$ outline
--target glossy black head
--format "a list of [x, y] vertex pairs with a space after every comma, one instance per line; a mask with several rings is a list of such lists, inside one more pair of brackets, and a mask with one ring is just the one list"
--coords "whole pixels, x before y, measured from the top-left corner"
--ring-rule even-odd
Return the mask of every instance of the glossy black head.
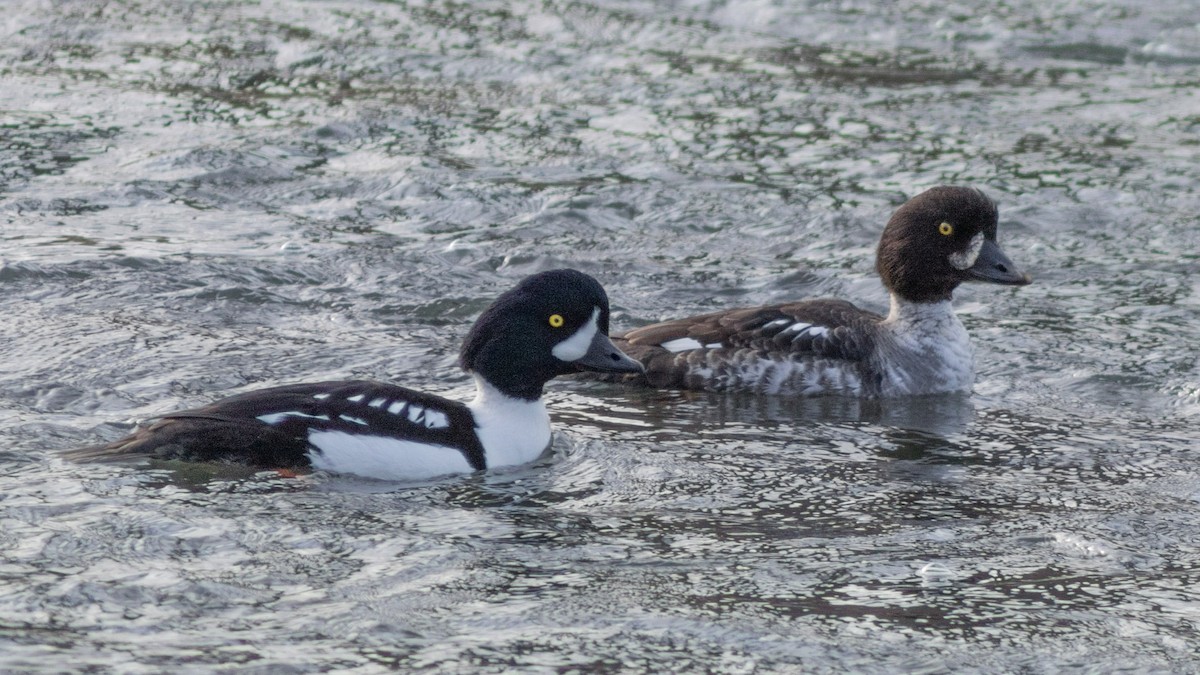
[[960, 283], [971, 280], [1008, 285], [1030, 284], [1030, 279], [1011, 262], [996, 243], [998, 212], [994, 203], [978, 189], [940, 185], [917, 195], [896, 210], [885, 229], [878, 246], [876, 268], [887, 288], [901, 297], [914, 302], [936, 302], [950, 299], [953, 291]]
[[506, 395], [534, 401], [541, 396], [543, 385], [553, 377], [583, 370], [606, 372], [642, 372], [642, 366], [621, 352], [608, 338], [609, 306], [606, 292], [594, 278], [575, 270], [561, 269], [532, 275], [501, 296], [481, 314], [468, 334], [460, 351], [460, 364], [466, 370], [481, 376]]

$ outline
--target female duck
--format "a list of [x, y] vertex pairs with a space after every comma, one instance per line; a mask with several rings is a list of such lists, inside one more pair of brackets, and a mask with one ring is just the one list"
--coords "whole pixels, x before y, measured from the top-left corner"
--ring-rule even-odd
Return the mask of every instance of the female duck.
[[891, 310], [886, 318], [842, 300], [820, 299], [719, 312], [640, 327], [615, 339], [615, 343], [645, 366], [645, 374], [626, 378], [656, 388], [739, 391], [796, 396], [835, 394], [860, 397], [913, 395], [968, 390], [973, 382], [973, 354], [968, 335], [950, 305], [953, 290], [965, 280], [1016, 286], [1030, 283], [998, 246], [996, 239], [998, 218], [997, 206], [979, 190], [944, 186], [931, 189], [907, 201], [894, 213], [881, 236], [875, 266], [891, 296]]

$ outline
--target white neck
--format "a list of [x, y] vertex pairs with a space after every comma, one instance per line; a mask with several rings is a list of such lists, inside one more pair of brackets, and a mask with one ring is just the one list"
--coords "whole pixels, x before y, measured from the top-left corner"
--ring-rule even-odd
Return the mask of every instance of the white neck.
[[904, 299], [893, 293], [890, 297], [890, 311], [885, 323], [908, 327], [932, 322], [938, 323], [950, 320], [957, 321], [952, 304], [950, 300], [927, 303], [915, 302]]
[[549, 445], [551, 432], [548, 412], [541, 399], [531, 401], [514, 398], [504, 394], [476, 374], [477, 396], [467, 406], [473, 413], [477, 427], [476, 432], [484, 449], [488, 468], [525, 464], [540, 457]]

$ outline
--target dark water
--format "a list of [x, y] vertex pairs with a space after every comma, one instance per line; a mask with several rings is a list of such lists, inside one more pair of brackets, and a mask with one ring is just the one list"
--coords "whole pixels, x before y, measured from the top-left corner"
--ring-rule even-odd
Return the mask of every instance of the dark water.
[[[487, 2], [8, 0], [0, 19], [0, 331], [0, 670], [40, 672], [581, 671], [1182, 671], [1200, 669], [1200, 369], [1196, 361], [1200, 303], [1200, 4], [1047, 0], [955, 5], [941, 2]], [[295, 480], [62, 464], [53, 451], [120, 435], [135, 420], [257, 386], [347, 376], [380, 378], [465, 398], [472, 387], [452, 361], [471, 319], [501, 290], [531, 271], [570, 264], [602, 278], [614, 300], [617, 328], [718, 308], [835, 293], [879, 310], [887, 300], [872, 272], [871, 250], [888, 213], [907, 196], [940, 182], [980, 185], [1001, 204], [1003, 246], [1037, 281], [1027, 288], [964, 287], [956, 301], [976, 344], [979, 378], [973, 395], [878, 402], [776, 399], [630, 391], [582, 382], [555, 383], [549, 396], [558, 431], [552, 458], [526, 468], [408, 487], [325, 476]]]

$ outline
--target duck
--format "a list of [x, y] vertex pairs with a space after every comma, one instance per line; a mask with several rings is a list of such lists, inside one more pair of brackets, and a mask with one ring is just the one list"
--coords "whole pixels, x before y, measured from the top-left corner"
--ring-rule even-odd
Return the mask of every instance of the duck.
[[868, 311], [844, 300], [824, 298], [721, 311], [642, 326], [614, 337], [614, 344], [645, 367], [642, 373], [619, 376], [624, 382], [659, 389], [697, 390], [791, 396], [837, 395], [864, 398], [898, 397], [969, 391], [974, 381], [974, 357], [969, 335], [952, 308], [952, 292], [965, 281], [1022, 287], [1033, 280], [1013, 263], [997, 243], [998, 207], [982, 190], [963, 186], [936, 186], [913, 197], [896, 209], [883, 231], [877, 247], [875, 268], [891, 299], [887, 316]]
[[640, 373], [643, 366], [620, 351], [608, 337], [610, 309], [605, 289], [591, 276], [570, 268], [534, 273], [500, 296], [477, 318], [461, 345], [458, 364], [475, 379], [476, 397], [467, 404], [392, 384], [370, 380], [346, 380], [284, 385], [241, 393], [198, 408], [164, 414], [125, 438], [64, 453], [68, 460], [87, 462], [148, 458], [189, 462], [230, 463], [280, 471], [283, 476], [318, 471], [392, 481], [412, 481], [525, 464], [542, 456], [552, 441], [550, 419], [542, 398], [544, 386], [553, 378], [575, 372]]

